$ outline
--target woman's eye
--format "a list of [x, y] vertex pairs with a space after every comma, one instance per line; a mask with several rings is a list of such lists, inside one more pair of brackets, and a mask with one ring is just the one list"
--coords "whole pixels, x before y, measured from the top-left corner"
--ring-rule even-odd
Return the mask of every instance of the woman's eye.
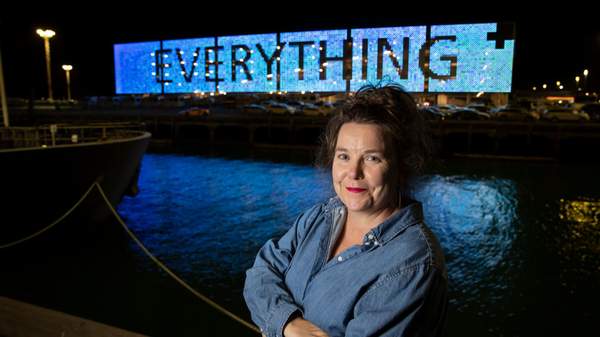
[[378, 157], [374, 156], [368, 156], [367, 159], [369, 161], [373, 161], [378, 162], [381, 160]]
[[345, 160], [349, 157], [345, 154], [338, 154], [338, 159]]

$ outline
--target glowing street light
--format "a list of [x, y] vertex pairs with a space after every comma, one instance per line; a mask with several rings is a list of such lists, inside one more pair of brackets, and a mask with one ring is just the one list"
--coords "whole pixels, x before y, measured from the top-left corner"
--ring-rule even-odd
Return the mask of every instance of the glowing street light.
[[52, 101], [53, 99], [51, 80], [51, 76], [50, 55], [50, 45], [49, 40], [56, 34], [54, 31], [50, 30], [37, 29], [36, 32], [38, 35], [44, 39], [45, 50], [46, 64], [47, 71], [48, 93], [48, 100]]
[[547, 84], [543, 84], [542, 87], [544, 89], [548, 88], [547, 87]]
[[4, 84], [4, 79], [2, 61], [1, 52], [0, 54], [0, 101], [2, 110], [3, 118], [3, 123], [4, 127], [8, 127], [10, 126], [9, 121], [8, 108], [7, 103], [7, 99]]
[[589, 73], [588, 69], [584, 69], [583, 73], [584, 77], [584, 89], [587, 90], [587, 78], [589, 74]]
[[71, 97], [70, 80], [70, 72], [73, 68], [72, 65], [62, 65], [62, 69], [64, 70], [66, 74], [67, 92], [67, 97], [68, 101], [71, 101]]
[[578, 76], [575, 77], [576, 85], [576, 91], [582, 90], [579, 87], [579, 85], [580, 77]]

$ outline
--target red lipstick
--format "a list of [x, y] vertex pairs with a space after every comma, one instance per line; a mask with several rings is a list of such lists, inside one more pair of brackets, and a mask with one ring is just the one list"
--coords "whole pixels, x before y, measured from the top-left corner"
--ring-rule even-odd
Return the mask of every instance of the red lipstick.
[[366, 191], [366, 189], [362, 188], [356, 188], [350, 187], [346, 187], [346, 189], [350, 192], [356, 193], [360, 193]]

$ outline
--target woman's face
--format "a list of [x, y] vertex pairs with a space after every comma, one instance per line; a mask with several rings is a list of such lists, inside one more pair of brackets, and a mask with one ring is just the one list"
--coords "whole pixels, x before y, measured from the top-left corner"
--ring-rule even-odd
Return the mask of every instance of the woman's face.
[[362, 124], [351, 122], [342, 125], [338, 134], [332, 169], [333, 184], [335, 191], [349, 211], [371, 213], [390, 207], [396, 207], [392, 203], [395, 199], [397, 191], [398, 181], [397, 171], [393, 164], [392, 158], [387, 158], [383, 132], [379, 126], [372, 124]]

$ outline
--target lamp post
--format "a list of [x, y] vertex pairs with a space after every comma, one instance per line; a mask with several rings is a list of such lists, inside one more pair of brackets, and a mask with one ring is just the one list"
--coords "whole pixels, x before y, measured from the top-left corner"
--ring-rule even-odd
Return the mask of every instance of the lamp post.
[[587, 93], [588, 88], [587, 87], [587, 78], [589, 73], [588, 69], [584, 69], [583, 73], [584, 77], [584, 89]]
[[73, 68], [72, 65], [62, 65], [62, 69], [64, 70], [66, 74], [67, 92], [67, 100], [70, 101], [71, 101], [71, 97], [70, 80], [70, 72]]
[[55, 36], [55, 32], [51, 30], [36, 29], [36, 33], [44, 39], [45, 50], [46, 66], [47, 73], [48, 91], [48, 100], [51, 101], [53, 100], [52, 88], [51, 79], [50, 53], [50, 46], [49, 39]]
[[575, 89], [576, 93], [578, 91], [580, 91], [579, 85], [580, 77], [578, 76], [575, 77], [576, 85], [576, 91]]
[[3, 119], [3, 123], [4, 127], [8, 127], [10, 126], [9, 122], [9, 118], [7, 105], [7, 101], [4, 84], [4, 79], [2, 61], [1, 52], [0, 54], [0, 101], [2, 109]]

